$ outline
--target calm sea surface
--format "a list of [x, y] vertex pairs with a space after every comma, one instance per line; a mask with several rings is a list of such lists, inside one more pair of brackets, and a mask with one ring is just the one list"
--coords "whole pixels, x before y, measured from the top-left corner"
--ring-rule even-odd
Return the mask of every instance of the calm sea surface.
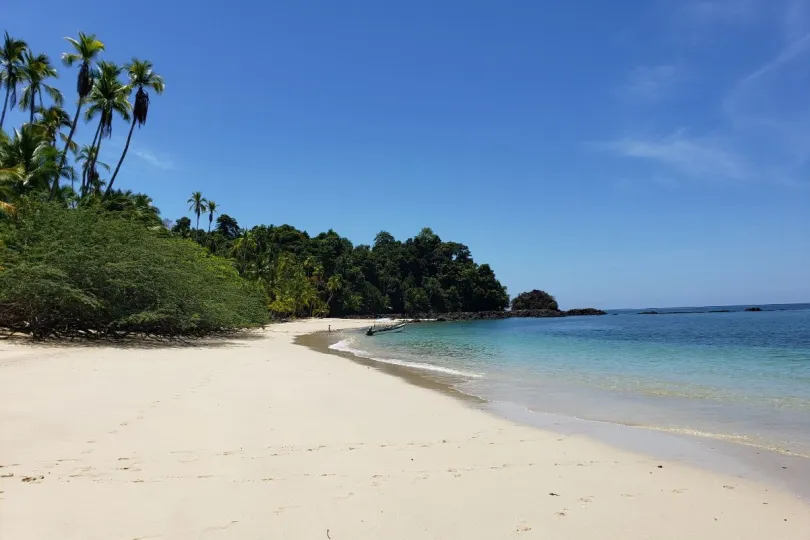
[[[552, 319], [521, 319], [409, 325], [404, 332], [371, 336], [352, 334], [334, 346], [377, 361], [405, 365], [448, 380], [461, 391], [492, 401], [517, 405], [528, 410], [720, 439], [810, 457], [810, 304], [762, 306], [763, 312], [743, 312], [744, 305], [700, 308], [657, 309], [658, 313], [680, 311], [672, 314], [638, 315], [639, 310], [610, 312], [607, 316]], [[709, 313], [708, 310], [731, 310], [727, 313]]]

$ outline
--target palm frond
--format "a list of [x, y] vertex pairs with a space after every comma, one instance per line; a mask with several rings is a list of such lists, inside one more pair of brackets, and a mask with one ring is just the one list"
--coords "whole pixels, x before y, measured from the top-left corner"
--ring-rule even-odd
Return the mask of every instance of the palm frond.
[[62, 106], [64, 98], [61, 91], [54, 87], [43, 83], [42, 88], [49, 96], [56, 106]]

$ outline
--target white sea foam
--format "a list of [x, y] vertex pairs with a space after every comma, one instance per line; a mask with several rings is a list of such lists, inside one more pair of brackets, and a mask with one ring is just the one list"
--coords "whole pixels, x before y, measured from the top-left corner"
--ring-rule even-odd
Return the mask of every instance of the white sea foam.
[[370, 355], [368, 352], [353, 348], [348, 340], [342, 340], [329, 347], [330, 349], [343, 352], [347, 352], [376, 362], [416, 369], [470, 378], [482, 378], [481, 374], [467, 372], [441, 366], [418, 362], [413, 362], [395, 359], [375, 357]]

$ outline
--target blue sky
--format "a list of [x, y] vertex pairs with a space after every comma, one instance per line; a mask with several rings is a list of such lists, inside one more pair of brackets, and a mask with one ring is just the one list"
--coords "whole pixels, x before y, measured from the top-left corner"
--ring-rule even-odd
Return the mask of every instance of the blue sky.
[[[106, 59], [123, 62], [134, 56], [150, 59], [168, 83], [164, 96], [153, 96], [147, 125], [136, 133], [117, 185], [151, 194], [168, 219], [188, 215], [186, 199], [198, 189], [244, 226], [289, 223], [315, 234], [330, 227], [357, 243], [370, 243], [381, 228], [403, 239], [430, 225], [443, 239], [465, 242], [478, 262], [489, 262], [512, 294], [536, 287], [553, 292], [564, 307], [628, 307], [810, 301], [810, 2], [799, 0], [719, 0], [573, 1], [564, 3], [473, 1], [211, 2], [141, 0], [139, 9], [91, 0], [76, 9], [74, 4], [44, 0], [34, 9], [22, 1], [3, 4], [4, 27], [56, 61], [66, 45], [61, 37], [94, 31], [107, 46]], [[104, 159], [114, 165], [127, 131], [122, 121], [103, 147]], [[60, 67], [60, 85], [73, 108], [75, 70]], [[90, 140], [93, 128], [82, 125], [79, 140]]]

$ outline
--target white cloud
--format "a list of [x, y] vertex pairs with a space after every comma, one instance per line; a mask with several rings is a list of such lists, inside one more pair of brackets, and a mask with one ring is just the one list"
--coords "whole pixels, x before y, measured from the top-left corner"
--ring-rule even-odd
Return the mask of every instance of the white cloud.
[[745, 180], [749, 177], [746, 165], [741, 157], [725, 148], [721, 141], [705, 138], [690, 138], [682, 130], [671, 135], [660, 138], [626, 138], [600, 145], [622, 157], [641, 159], [657, 163], [674, 169], [680, 173], [694, 178], [724, 180]]
[[133, 152], [133, 153], [140, 158], [152, 166], [160, 169], [169, 170], [174, 168], [174, 164], [172, 160], [162, 156], [158, 156], [148, 150], [140, 149]]
[[627, 99], [636, 100], [656, 101], [660, 100], [687, 77], [687, 70], [683, 62], [664, 64], [649, 66], [640, 66], [634, 69], [628, 82], [619, 88], [620, 96]]

